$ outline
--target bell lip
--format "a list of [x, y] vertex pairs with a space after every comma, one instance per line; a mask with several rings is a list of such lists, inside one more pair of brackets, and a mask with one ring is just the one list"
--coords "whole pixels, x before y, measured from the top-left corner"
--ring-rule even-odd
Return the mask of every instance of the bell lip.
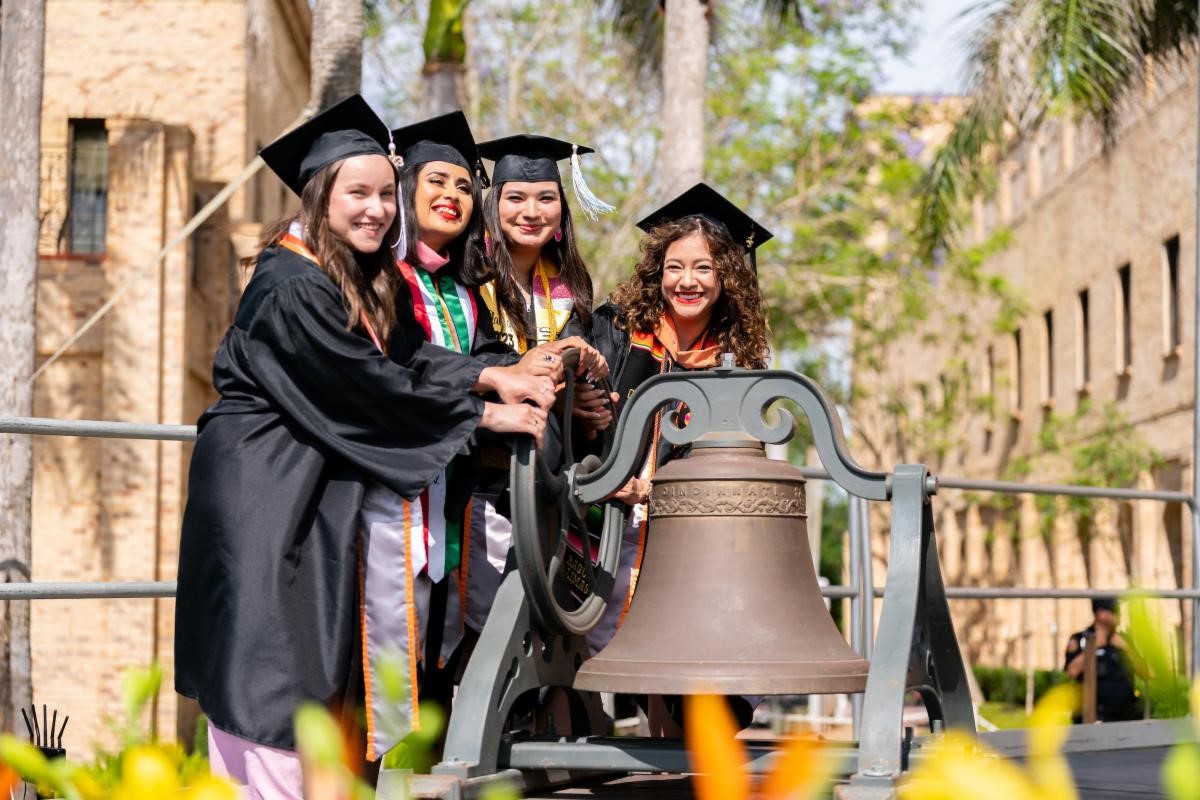
[[573, 686], [576, 690], [642, 694], [664, 694], [779, 695], [861, 693], [866, 689], [867, 673], [819, 677], [811, 676], [806, 680], [794, 675], [771, 678], [764, 677], [732, 676], [721, 678], [706, 677], [682, 681], [679, 676], [655, 675], [640, 673], [601, 673], [585, 674], [577, 673]]
[[[707, 662], [702, 674], [693, 662], [605, 660], [600, 654], [584, 662], [575, 676], [573, 688], [582, 690], [664, 694], [814, 694], [857, 693], [865, 691], [870, 663], [860, 658], [811, 662], [754, 662], [754, 666], [772, 665], [777, 669], [782, 665], [793, 665], [797, 670], [788, 674], [766, 674], [747, 669], [747, 662]], [[801, 671], [804, 667], [818, 666], [833, 671], [814, 674]], [[722, 668], [736, 674], [719, 675]]]

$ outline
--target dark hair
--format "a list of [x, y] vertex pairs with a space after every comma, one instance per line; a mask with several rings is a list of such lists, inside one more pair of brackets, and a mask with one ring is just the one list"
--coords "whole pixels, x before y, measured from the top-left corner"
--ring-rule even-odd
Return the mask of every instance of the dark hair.
[[618, 286], [612, 295], [612, 300], [620, 309], [620, 322], [629, 331], [651, 332], [668, 309], [662, 293], [662, 275], [666, 251], [671, 243], [696, 233], [704, 236], [711, 251], [721, 290], [714, 306], [709, 329], [725, 352], [733, 353], [738, 366], [751, 369], [765, 368], [768, 351], [766, 322], [762, 294], [756, 277], [747, 264], [745, 247], [732, 238], [726, 227], [704, 216], [694, 215], [654, 225], [643, 237], [639, 245], [640, 257], [633, 276]]
[[[525, 328], [524, 336], [531, 339], [536, 333], [529, 330], [525, 303], [513, 275], [512, 261], [502, 229], [499, 211], [499, 204], [504, 182], [494, 186], [485, 199], [483, 206], [483, 223], [492, 244], [492, 250], [482, 282], [494, 280], [498, 302], [504, 313], [516, 328]], [[583, 330], [589, 330], [593, 303], [593, 283], [585, 262], [578, 250], [569, 206], [561, 182], [556, 182], [562, 211], [561, 222], [562, 240], [551, 245], [548, 241], [542, 250], [556, 265], [561, 279], [571, 294]]]
[[[476, 277], [485, 271], [485, 262], [482, 216], [478, 211], [482, 205], [481, 182], [477, 176], [471, 175], [471, 192], [473, 203], [472, 214], [463, 233], [449, 243], [446, 255], [450, 261], [443, 270], [468, 286], [480, 285]], [[407, 259], [412, 259], [416, 251], [419, 234], [415, 202], [415, 196], [421, 172], [433, 162], [401, 167], [399, 171], [399, 186], [403, 196], [401, 204], [405, 215], [405, 251]]]
[[394, 218], [386, 232], [380, 248], [374, 253], [361, 253], [354, 250], [330, 229], [328, 221], [329, 196], [344, 159], [322, 168], [306, 184], [301, 195], [301, 207], [299, 213], [286, 216], [265, 227], [255, 255], [242, 261], [242, 267], [249, 268], [256, 266], [264, 251], [278, 244], [293, 222], [301, 224], [303, 241], [317, 258], [320, 267], [341, 292], [348, 319], [347, 328], [352, 330], [366, 319], [384, 347], [396, 321], [395, 300], [401, 279], [394, 266], [391, 246], [398, 234], [398, 219]]

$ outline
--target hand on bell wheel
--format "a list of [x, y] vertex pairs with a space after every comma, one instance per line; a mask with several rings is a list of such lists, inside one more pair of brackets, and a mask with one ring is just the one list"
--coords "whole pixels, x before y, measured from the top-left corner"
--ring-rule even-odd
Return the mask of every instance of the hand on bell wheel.
[[[563, 410], [562, 433], [566, 461], [560, 470], [544, 462], [529, 439], [519, 438], [514, 448], [510, 486], [514, 551], [520, 575], [532, 612], [545, 628], [554, 632], [582, 634], [591, 629], [602, 616], [619, 558], [621, 534], [624, 527], [622, 508], [618, 503], [606, 503], [599, 542], [593, 542], [586, 528], [583, 509], [578, 506], [573, 491], [575, 478], [596, 468], [600, 462], [593, 456], [576, 465], [572, 456], [570, 427], [576, 391], [586, 388], [582, 381], [577, 383], [574, 370], [580, 352], [572, 348], [563, 352], [567, 383], [566, 396], [573, 408]], [[558, 595], [563, 580], [569, 581], [581, 590], [577, 601], [565, 606]], [[575, 570], [565, 566], [569, 548], [568, 541], [574, 535], [582, 551]], [[602, 380], [601, 397], [610, 398], [607, 380]]]
[[484, 411], [479, 424], [482, 428], [500, 433], [521, 433], [533, 435], [538, 450], [542, 447], [547, 420], [547, 412], [542, 408], [526, 403], [489, 403], [484, 404]]

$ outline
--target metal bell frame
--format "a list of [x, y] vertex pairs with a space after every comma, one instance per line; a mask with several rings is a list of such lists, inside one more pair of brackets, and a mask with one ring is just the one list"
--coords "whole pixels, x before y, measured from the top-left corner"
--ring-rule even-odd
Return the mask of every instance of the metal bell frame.
[[[859, 743], [845, 754], [849, 780], [834, 789], [843, 800], [870, 800], [893, 797], [897, 780], [908, 766], [912, 741], [905, 737], [901, 714], [907, 693], [917, 690], [925, 703], [932, 726], [976, 732], [967, 679], [949, 611], [936, 547], [931, 502], [938, 483], [923, 465], [898, 465], [891, 474], [861, 468], [850, 456], [834, 405], [819, 385], [806, 376], [783, 370], [744, 371], [734, 367], [728, 354], [722, 366], [710, 371], [668, 373], [651, 378], [636, 391], [618, 423], [615, 445], [603, 465], [593, 456], [576, 464], [569, 449], [573, 366], [578, 352], [568, 351], [563, 360], [568, 376], [563, 432], [568, 467], [555, 474], [539, 459], [531, 437], [520, 437], [513, 451], [511, 488], [516, 569], [505, 577], [460, 686], [448, 727], [443, 760], [433, 772], [455, 784], [449, 796], [470, 795], [473, 788], [501, 777], [528, 788], [594, 773], [632, 771], [687, 772], [687, 758], [680, 741], [627, 738], [547, 736], [515, 740], [502, 729], [514, 702], [523, 692], [545, 686], [570, 687], [588, 652], [581, 636], [599, 619], [614, 581], [624, 517], [619, 503], [607, 503], [595, 569], [584, 537], [587, 580], [593, 591], [576, 609], [565, 609], [556, 601], [552, 586], [562, 562], [568, 525], [583, 518], [584, 510], [618, 490], [640, 467], [656, 413], [668, 403], [684, 402], [691, 418], [682, 429], [664, 415], [660, 434], [673, 445], [685, 445], [708, 433], [745, 433], [769, 445], [787, 442], [794, 433], [794, 419], [785, 412], [769, 423], [766, 410], [778, 400], [793, 400], [808, 418], [816, 450], [831, 479], [851, 495], [891, 504], [891, 536], [885, 594], [865, 691]], [[751, 745], [751, 769], [763, 770], [775, 756], [770, 744]], [[582, 692], [593, 728], [601, 720], [598, 696]]]

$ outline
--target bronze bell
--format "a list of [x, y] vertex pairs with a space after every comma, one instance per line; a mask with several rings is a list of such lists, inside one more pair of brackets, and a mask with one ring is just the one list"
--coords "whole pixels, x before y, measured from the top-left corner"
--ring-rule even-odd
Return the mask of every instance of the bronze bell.
[[820, 594], [807, 537], [804, 478], [788, 463], [766, 459], [762, 442], [724, 433], [699, 438], [687, 457], [668, 463], [655, 475], [650, 500], [650, 523], [643, 561], [632, 602], [623, 623], [607, 646], [580, 667], [574, 685], [577, 689], [630, 693], [681, 694], [708, 692], [727, 694], [792, 694], [862, 692], [865, 688], [869, 664], [850, 648], [834, 624]]

